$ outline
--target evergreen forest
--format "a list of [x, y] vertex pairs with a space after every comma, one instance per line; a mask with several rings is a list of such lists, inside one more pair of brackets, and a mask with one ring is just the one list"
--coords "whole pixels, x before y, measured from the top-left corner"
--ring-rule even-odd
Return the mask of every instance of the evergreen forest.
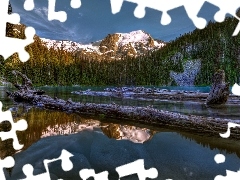
[[[172, 85], [176, 85], [170, 77], [170, 71], [183, 72], [183, 64], [188, 60], [201, 59], [201, 69], [196, 78], [195, 85], [200, 86], [211, 85], [212, 76], [216, 70], [221, 69], [225, 70], [226, 76], [226, 80], [232, 84], [239, 83], [240, 53], [240, 35], [233, 37], [232, 34], [238, 22], [235, 18], [227, 17], [223, 23], [209, 22], [206, 28], [202, 30], [196, 29], [193, 31], [182, 35], [174, 40], [169, 42], [162, 49], [137, 57], [122, 57], [121, 60], [117, 59], [103, 59], [99, 60], [98, 57], [87, 57], [78, 52], [72, 52], [66, 51], [61, 48], [56, 49], [52, 48], [48, 49], [42, 42], [38, 36], [34, 36], [35, 42], [26, 47], [30, 55], [29, 61], [22, 63], [19, 59], [17, 53], [6, 60], [0, 59], [0, 77], [14, 82], [15, 78], [12, 74], [12, 70], [17, 70], [27, 75], [32, 81], [35, 86], [51, 85], [58, 86], [81, 85], [92, 85], [96, 86], [113, 85], [152, 85], [157, 86]], [[7, 36], [25, 39], [24, 32], [25, 27], [23, 24], [20, 29], [21, 33], [15, 33], [12, 25], [7, 25]], [[184, 56], [177, 61], [173, 61], [173, 57], [179, 52]]]

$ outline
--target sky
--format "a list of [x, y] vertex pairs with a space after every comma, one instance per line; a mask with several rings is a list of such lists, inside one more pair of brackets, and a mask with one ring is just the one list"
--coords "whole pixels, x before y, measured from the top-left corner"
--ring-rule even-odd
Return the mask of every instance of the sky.
[[[125, 33], [137, 30], [143, 30], [151, 35], [155, 39], [159, 39], [167, 42], [174, 39], [180, 35], [194, 30], [196, 28], [188, 17], [184, 8], [185, 7], [179, 7], [168, 12], [172, 19], [171, 23], [165, 26], [161, 25], [160, 22], [162, 12], [146, 8], [146, 14], [144, 18], [140, 19], [136, 18], [133, 14], [136, 4], [125, 1], [120, 12], [116, 14], [112, 15], [110, 0], [81, 0], [82, 6], [78, 9], [71, 8], [70, 4], [70, 0], [56, 0], [56, 11], [66, 11], [68, 17], [67, 21], [63, 23], [56, 20], [48, 21], [47, 15], [48, 13], [48, 0], [34, 0], [35, 4], [35, 7], [33, 11], [25, 11], [23, 7], [24, 0], [10, 0], [14, 12], [19, 14], [21, 17], [21, 23], [35, 28], [36, 34], [43, 38], [59, 40], [69, 40], [85, 44], [97, 41], [105, 38], [108, 34], [117, 33]], [[198, 15], [208, 20], [213, 20], [214, 14], [220, 9], [208, 3], [205, 3]]]

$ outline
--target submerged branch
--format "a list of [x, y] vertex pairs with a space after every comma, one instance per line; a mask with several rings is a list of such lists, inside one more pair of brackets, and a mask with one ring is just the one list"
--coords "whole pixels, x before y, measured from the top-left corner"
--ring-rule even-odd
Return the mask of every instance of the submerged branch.
[[[184, 115], [177, 113], [170, 112], [156, 109], [148, 107], [142, 107], [122, 106], [114, 104], [104, 104], [86, 103], [74, 102], [70, 99], [66, 101], [61, 99], [51, 97], [47, 95], [41, 95], [41, 93], [35, 93], [39, 92], [33, 89], [27, 88], [20, 88], [14, 92], [8, 92], [9, 97], [18, 102], [26, 102], [35, 105], [39, 107], [43, 107], [47, 109], [51, 109], [87, 115], [103, 115], [107, 118], [113, 118], [121, 120], [129, 120], [153, 125], [161, 127], [167, 127], [169, 128], [192, 132], [197, 134], [208, 135], [219, 137], [219, 133], [223, 133], [227, 131], [227, 126], [228, 122], [236, 123], [240, 123], [240, 121], [227, 119], [207, 117], [191, 115]], [[236, 139], [240, 139], [240, 130], [238, 127], [231, 129], [231, 137]], [[28, 86], [28, 82], [24, 84]]]
[[[83, 91], [73, 91], [72, 94], [82, 95], [97, 96], [102, 96], [113, 97], [122, 98], [143, 99], [153, 99], [164, 100], [185, 101], [190, 101], [206, 103], [207, 106], [213, 106], [216, 104], [207, 104], [206, 101], [209, 95], [209, 93], [204, 93], [197, 91], [174, 90], [172, 90], [155, 88], [133, 87], [116, 87], [114, 88], [107, 88], [102, 91], [93, 91], [90, 89]], [[240, 104], [240, 97], [232, 94], [228, 94], [230, 95], [226, 98], [227, 102], [227, 103], [234, 104]]]

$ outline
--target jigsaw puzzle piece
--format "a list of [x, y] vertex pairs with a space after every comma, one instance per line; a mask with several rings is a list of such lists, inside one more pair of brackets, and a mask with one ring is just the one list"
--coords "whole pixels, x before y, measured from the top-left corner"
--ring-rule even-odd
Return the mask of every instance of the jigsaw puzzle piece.
[[0, 178], [1, 180], [5, 180], [6, 178], [3, 171], [3, 168], [10, 168], [14, 166], [15, 165], [15, 161], [14, 161], [13, 157], [9, 156], [7, 157], [6, 158], [2, 160], [1, 158], [0, 161]]
[[146, 180], [146, 178], [148, 178], [152, 179], [157, 178], [158, 174], [158, 170], [157, 172], [156, 168], [151, 168], [147, 170], [145, 169], [144, 164], [144, 160], [142, 159], [135, 161], [131, 163], [121, 166], [116, 168], [116, 172], [117, 171], [119, 175], [119, 180], [122, 177], [128, 176], [130, 175], [137, 174], [139, 180]]
[[178, 7], [182, 6], [182, 0], [174, 1], [176, 0], [169, 0], [167, 4], [166, 1], [162, 0], [147, 0], [149, 1], [143, 0], [126, 0], [126, 1], [138, 4], [134, 11], [134, 16], [138, 18], [142, 18], [144, 17], [146, 13], [145, 8], [150, 8], [154, 10], [162, 11], [162, 15], [160, 23], [163, 25], [167, 25], [171, 22], [171, 18], [167, 12], [170, 10], [174, 9]]
[[[17, 14], [16, 13], [8, 14], [8, 10], [9, 0], [2, 0], [0, 6], [0, 28], [1, 26], [0, 31], [0, 38], [4, 38], [6, 34], [6, 23], [8, 22], [14, 24], [16, 24], [20, 22], [20, 16]], [[2, 42], [1, 40], [1, 44], [5, 44]]]
[[[162, 11], [162, 17], [160, 23], [164, 25], [166, 25], [170, 23], [171, 22], [171, 18], [168, 14], [167, 11], [171, 10], [178, 7], [182, 6], [183, 3], [181, 2], [184, 0], [177, 0], [179, 1], [173, 0], [169, 0], [167, 4], [166, 1], [162, 0], [147, 0], [149, 1], [143, 0], [125, 0], [125, 1], [137, 4], [137, 6], [134, 11], [134, 16], [138, 18], [142, 18], [144, 17], [146, 13], [145, 8], [150, 8], [155, 10]], [[124, 0], [112, 0], [110, 1], [111, 3], [112, 13], [115, 14], [119, 12], [120, 12]]]
[[58, 158], [50, 160], [44, 160], [44, 165], [47, 169], [48, 166], [46, 165], [52, 162], [56, 162], [54, 161], [60, 160], [62, 161], [61, 166], [64, 171], [69, 171], [73, 168], [73, 164], [70, 159], [70, 157], [71, 157], [75, 156], [67, 151], [68, 150], [63, 149], [60, 156]]
[[225, 161], [225, 156], [222, 154], [216, 154], [214, 158], [214, 159], [217, 164], [224, 163]]
[[34, 168], [33, 167], [31, 164], [25, 164], [22, 169], [23, 172], [26, 176], [25, 180], [51, 180], [50, 175], [48, 171], [45, 173], [40, 174], [36, 175], [33, 175]]
[[0, 132], [0, 136], [3, 141], [7, 139], [13, 139], [13, 148], [16, 150], [22, 149], [23, 145], [20, 145], [17, 136], [16, 131], [22, 131], [26, 130], [28, 126], [26, 120], [19, 120], [19, 121], [15, 123], [13, 120], [11, 112], [12, 111], [8, 111], [2, 112], [2, 102], [0, 102], [0, 123], [4, 121], [8, 121], [11, 125], [11, 130], [7, 132]]
[[147, 4], [146, 7], [149, 8], [160, 11], [162, 11], [162, 16], [160, 22], [163, 25], [167, 25], [171, 23], [171, 18], [169, 14], [168, 15], [168, 11], [169, 11], [182, 6], [184, 0], [177, 0], [179, 1], [173, 0], [168, 0], [167, 4], [165, 0], [150, 0], [150, 2], [149, 4], [147, 0]]
[[84, 180], [86, 180], [91, 177], [95, 178], [93, 179], [96, 180], [108, 180], [108, 174], [110, 174], [106, 171], [104, 171], [100, 173], [96, 174], [95, 171], [96, 170], [90, 169], [82, 169], [79, 173], [80, 177]]
[[218, 175], [213, 179], [216, 180], [235, 180], [240, 179], [240, 170], [236, 172], [228, 170], [226, 170], [226, 176]]
[[[55, 10], [56, 0], [48, 0], [48, 20], [50, 21], [55, 20], [59, 20], [61, 22], [65, 22], [67, 19], [67, 13], [64, 11], [60, 11], [56, 12]], [[24, 5], [24, 9], [28, 11], [32, 11], [33, 10], [35, 6], [34, 4], [34, 0], [25, 0]], [[81, 0], [71, 0], [70, 3], [70, 5], [71, 7], [77, 9], [75, 8], [80, 8], [81, 6]]]
[[202, 7], [205, 2], [205, 0], [199, 0], [195, 1], [189, 0], [184, 0], [183, 4], [188, 16], [192, 21], [197, 28], [202, 29], [206, 27], [207, 23], [207, 22], [204, 18], [198, 17], [198, 13], [199, 13]]
[[122, 7], [122, 5], [124, 1], [125, 0], [110, 0], [111, 7], [112, 13], [113, 14], [119, 13]]
[[227, 131], [226, 133], [220, 133], [220, 136], [223, 138], [228, 138], [230, 136], [231, 130], [229, 129], [233, 128], [240, 127], [240, 124], [232, 123], [233, 122], [228, 122], [228, 126]]
[[16, 24], [20, 22], [20, 17], [19, 15], [15, 13], [11, 14], [8, 14], [8, 8], [9, 0], [4, 0], [0, 1], [0, 42], [1, 40], [0, 47], [0, 55], [1, 55], [6, 59], [15, 53], [18, 53], [21, 61], [24, 62], [28, 60], [29, 58], [29, 54], [25, 51], [25, 47], [30, 44], [34, 42], [33, 38], [35, 33], [35, 29], [30, 27], [26, 28], [25, 32], [26, 38], [27, 39], [19, 39], [8, 37], [6, 37], [6, 23], [8, 22], [14, 24]]
[[[144, 8], [149, 8], [155, 10], [162, 11], [162, 15], [160, 23], [163, 25], [167, 25], [171, 22], [171, 18], [167, 11], [169, 11], [182, 6], [184, 5], [187, 12], [189, 16], [197, 26], [203, 28], [203, 25], [206, 25], [206, 21], [203, 20], [205, 19], [199, 18], [198, 19], [197, 15], [202, 6], [204, 2], [204, 0], [197, 1], [197, 6], [195, 1], [188, 0], [186, 3], [186, 0], [168, 0], [167, 4], [165, 0], [147, 0], [149, 1], [143, 0], [125, 0], [125, 1], [137, 4], [137, 6], [135, 10], [134, 11], [134, 16], [138, 18], [142, 18], [144, 17], [146, 12]], [[110, 1], [111, 3], [112, 13], [115, 14], [119, 12], [120, 12], [124, 0], [112, 0]]]
[[24, 5], [24, 9], [27, 11], [32, 11], [34, 9], [35, 5], [34, 4], [34, 0], [25, 0]]
[[240, 6], [240, 0], [227, 0], [229, 1], [223, 0], [206, 0], [210, 3], [220, 8], [220, 10], [215, 14], [214, 19], [218, 22], [223, 22], [226, 16], [226, 14], [230, 14], [236, 18], [240, 19], [236, 16], [236, 12], [237, 10]]
[[[230, 1], [222, 0], [208, 0], [208, 2], [220, 8], [220, 10], [215, 14], [214, 19], [218, 22], [223, 22], [227, 14], [229, 14], [231, 15], [240, 21], [240, 19], [236, 14], [237, 9], [240, 7], [240, 0], [228, 0]], [[233, 36], [239, 35], [238, 34], [240, 30], [240, 22], [239, 22], [233, 33]]]
[[81, 0], [71, 0], [70, 5], [72, 8], [76, 9], [81, 7]]
[[56, 12], [55, 9], [56, 0], [48, 0], [48, 20], [50, 21], [55, 20], [59, 20], [61, 22], [65, 22], [67, 19], [67, 13], [64, 11], [60, 11]]
[[240, 96], [240, 86], [236, 83], [235, 83], [232, 88], [232, 93], [235, 95]]
[[7, 42], [5, 43], [1, 43], [0, 46], [0, 54], [6, 59], [16, 52], [19, 56], [19, 58], [22, 62], [26, 62], [30, 57], [28, 52], [25, 49], [25, 47], [34, 42], [34, 40], [33, 38], [35, 34], [35, 29], [31, 27], [27, 27], [25, 30], [26, 39], [18, 39], [9, 37], [5, 37], [1, 40], [4, 42]]
[[33, 171], [34, 169], [32, 165], [30, 164], [25, 164], [22, 169], [24, 174], [26, 175], [26, 178], [21, 180], [51, 180], [48, 165], [50, 163], [60, 160], [62, 161], [61, 165], [62, 169], [66, 172], [66, 171], [70, 171], [73, 167], [73, 165], [70, 159], [73, 155], [64, 149], [63, 149], [60, 156], [57, 158], [49, 160], [47, 159], [43, 161], [46, 172], [41, 174], [35, 175], [33, 175]]

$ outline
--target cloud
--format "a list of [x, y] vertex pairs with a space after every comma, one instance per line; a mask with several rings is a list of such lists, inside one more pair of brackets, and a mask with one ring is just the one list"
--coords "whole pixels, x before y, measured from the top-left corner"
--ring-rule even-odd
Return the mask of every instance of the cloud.
[[[136, 6], [132, 3], [124, 3], [120, 13], [113, 15], [111, 12], [111, 8], [109, 0], [82, 0], [82, 6], [78, 9], [72, 9], [70, 6], [69, 0], [57, 0], [56, 7], [57, 11], [67, 11], [68, 18], [66, 22], [62, 23], [56, 20], [52, 21], [48, 21], [47, 12], [48, 14], [48, 0], [35, 1], [35, 9], [29, 12], [24, 10], [23, 7], [24, 0], [18, 0], [16, 1], [12, 1], [13, 11], [19, 13], [21, 17], [21, 22], [28, 26], [33, 26], [36, 30], [37, 34], [42, 37], [52, 39], [67, 39], [83, 43], [87, 43], [103, 39], [107, 34], [119, 32], [129, 32], [137, 29], [141, 29], [151, 34], [153, 38], [160, 39], [166, 41], [172, 40], [180, 35], [195, 29], [195, 27], [186, 14], [183, 7], [175, 9], [169, 12], [172, 18], [171, 24], [167, 26], [160, 25], [161, 12], [148, 9], [146, 9], [146, 15], [143, 19], [138, 19], [132, 14]], [[214, 7], [205, 4], [198, 16], [213, 20], [214, 13], [218, 10]]]
[[36, 8], [34, 9], [34, 13], [35, 13], [40, 17], [44, 19], [46, 19], [48, 16], [48, 8], [47, 7], [43, 7], [41, 8]]

